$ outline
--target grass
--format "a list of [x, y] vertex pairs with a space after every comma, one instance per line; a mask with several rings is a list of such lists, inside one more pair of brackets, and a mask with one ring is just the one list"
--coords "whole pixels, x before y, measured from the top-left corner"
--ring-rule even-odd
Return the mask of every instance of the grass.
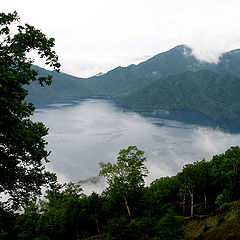
[[240, 239], [240, 202], [236, 202], [224, 205], [215, 211], [215, 212], [208, 216], [204, 216], [189, 218], [185, 218], [185, 227], [187, 239], [192, 240], [202, 239], [213, 240], [227, 240]]

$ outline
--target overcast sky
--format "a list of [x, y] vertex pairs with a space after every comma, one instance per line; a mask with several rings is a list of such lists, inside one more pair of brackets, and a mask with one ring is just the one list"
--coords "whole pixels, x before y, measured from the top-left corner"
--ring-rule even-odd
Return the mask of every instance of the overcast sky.
[[23, 23], [27, 22], [42, 30], [47, 36], [56, 38], [56, 50], [60, 58], [63, 72], [82, 77], [94, 75], [100, 72], [105, 72], [120, 65], [125, 66], [138, 63], [150, 57], [180, 44], [186, 44], [193, 48], [194, 52], [201, 60], [216, 61], [220, 53], [240, 47], [240, 0], [234, 0], [114, 0], [70, 0], [66, 1], [48, 0], [35, 1], [31, 0], [9, 0], [1, 2], [1, 12], [8, 12], [17, 10]]

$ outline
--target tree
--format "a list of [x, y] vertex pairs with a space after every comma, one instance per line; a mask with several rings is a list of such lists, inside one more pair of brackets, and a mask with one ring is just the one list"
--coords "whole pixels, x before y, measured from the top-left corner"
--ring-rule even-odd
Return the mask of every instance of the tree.
[[177, 209], [178, 204], [179, 200], [178, 193], [181, 182], [179, 180], [176, 176], [171, 176], [173, 177], [164, 177], [157, 179], [151, 183], [146, 192], [146, 198], [148, 202], [147, 207], [151, 216], [161, 216], [171, 209], [176, 211]]
[[41, 207], [40, 209], [42, 213], [41, 217], [38, 223], [38, 234], [46, 237], [46, 236], [50, 239], [80, 239], [80, 234], [83, 239], [84, 235], [83, 233], [85, 230], [86, 226], [88, 223], [87, 218], [88, 214], [87, 209], [87, 202], [85, 198], [80, 185], [71, 183], [71, 182], [63, 185], [64, 188], [60, 191], [56, 191], [48, 190], [46, 193], [45, 200], [41, 202]]
[[38, 81], [43, 86], [45, 84], [49, 85], [52, 81], [51, 76], [43, 77], [37, 77], [38, 73], [30, 67], [34, 61], [29, 57], [29, 53], [33, 51], [37, 52], [40, 57], [46, 59], [46, 64], [58, 71], [60, 67], [56, 53], [53, 51], [54, 43], [54, 38], [48, 38], [39, 30], [28, 24], [16, 26], [16, 31], [12, 32], [12, 25], [19, 22], [19, 18], [18, 13], [14, 12], [8, 14], [0, 13], [0, 193], [8, 193], [15, 202], [26, 201], [41, 192], [41, 186], [47, 184], [52, 185], [56, 180], [56, 175], [46, 171], [43, 162], [48, 162], [47, 158], [49, 153], [45, 148], [47, 143], [43, 137], [48, 134], [48, 130], [41, 122], [33, 122], [29, 119], [34, 110], [33, 104], [27, 102], [25, 99], [28, 94], [27, 90], [24, 89], [24, 85], [29, 85], [31, 81]]
[[230, 202], [236, 200], [238, 200], [240, 196], [240, 176], [240, 147], [238, 146], [232, 146], [224, 153], [217, 155], [213, 156], [213, 158], [211, 162], [211, 175], [213, 179], [215, 188], [216, 191], [217, 189], [217, 194], [224, 195], [225, 202]]
[[143, 156], [144, 152], [140, 150], [135, 146], [130, 146], [126, 149], [120, 150], [119, 155], [117, 159], [117, 164], [111, 164], [110, 162], [106, 163], [101, 162], [100, 164], [101, 170], [99, 175], [106, 177], [107, 182], [110, 190], [113, 190], [115, 194], [118, 193], [123, 196], [125, 205], [130, 218], [133, 219], [131, 208], [128, 201], [128, 195], [132, 192], [136, 190], [144, 188], [144, 177], [147, 177], [148, 171], [144, 163], [147, 159]]

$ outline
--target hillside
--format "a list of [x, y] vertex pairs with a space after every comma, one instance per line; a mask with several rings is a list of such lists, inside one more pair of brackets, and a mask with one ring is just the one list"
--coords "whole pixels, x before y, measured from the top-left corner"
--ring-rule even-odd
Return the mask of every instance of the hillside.
[[61, 101], [65, 101], [70, 98], [83, 98], [88, 97], [93, 95], [92, 90], [87, 87], [84, 83], [81, 78], [76, 77], [63, 73], [58, 73], [55, 71], [49, 71], [45, 69], [41, 68], [37, 66], [33, 66], [32, 68], [39, 72], [39, 76], [43, 76], [52, 75], [53, 77], [53, 81], [51, 85], [42, 87], [36, 82], [33, 82], [29, 85], [24, 87], [29, 91], [28, 100], [36, 104], [43, 101], [47, 101], [50, 102], [56, 100]]
[[173, 240], [198, 240], [203, 239], [220, 240], [240, 239], [239, 229], [240, 225], [240, 167], [240, 146], [231, 147], [224, 152], [213, 156], [210, 161], [202, 160], [187, 164], [174, 176], [160, 176], [152, 182], [149, 186], [145, 186], [144, 179], [147, 169], [145, 164], [146, 158], [141, 158], [144, 153], [135, 146], [130, 146], [126, 149], [120, 150], [117, 160], [114, 164], [109, 162], [100, 164], [100, 175], [104, 174], [108, 185], [102, 193], [98, 194], [94, 192], [90, 195], [84, 195], [80, 184], [71, 182], [63, 185], [57, 184], [58, 189], [48, 189], [41, 201], [32, 201], [18, 212], [10, 211], [6, 207], [1, 209], [0, 222], [0, 239], [14, 240], [19, 239], [38, 239], [61, 240], [65, 239], [74, 240], [78, 239], [91, 240], [108, 240], [152, 240], [156, 239]]
[[207, 70], [203, 70], [196, 72], [187, 72], [172, 76], [162, 77], [146, 87], [131, 94], [123, 98], [119, 98], [118, 102], [122, 105], [137, 111], [171, 110], [181, 109], [183, 110], [198, 111], [212, 118], [221, 118], [232, 119], [237, 117], [236, 113], [240, 110], [240, 78], [231, 75], [219, 73]]
[[240, 50], [234, 50], [223, 54], [220, 58], [218, 64], [204, 62], [197, 60], [192, 54], [192, 50], [183, 44], [167, 51], [159, 54], [137, 65], [131, 65], [127, 67], [118, 67], [104, 74], [99, 75], [84, 79], [61, 73], [59, 74], [53, 71], [48, 71], [39, 67], [33, 66], [41, 76], [53, 74], [53, 84], [49, 87], [40, 87], [36, 82], [26, 87], [29, 91], [29, 100], [35, 103], [42, 101], [69, 101], [69, 99], [83, 98], [100, 96], [113, 98], [120, 104], [133, 110], [140, 111], [168, 110], [181, 111], [195, 111], [207, 117], [208, 122], [210, 118], [221, 119], [237, 119], [240, 107], [239, 108]]
[[61, 100], [68, 97], [105, 96], [110, 96], [112, 97], [125, 96], [148, 85], [160, 77], [163, 76], [173, 75], [179, 73], [187, 71], [197, 71], [203, 69], [213, 68], [213, 65], [205, 62], [199, 62], [191, 53], [191, 49], [184, 45], [180, 45], [166, 52], [161, 53], [137, 65], [131, 65], [127, 67], [118, 67], [102, 75], [90, 77], [85, 79], [72, 76], [67, 74], [54, 72], [55, 71], [48, 71], [42, 68], [35, 66], [32, 67], [38, 71], [40, 76], [45, 75], [53, 75], [53, 84], [49, 87], [42, 89], [36, 82], [26, 87], [29, 91], [29, 100], [34, 101], [43, 99], [47, 100], [57, 99]]
[[204, 216], [198, 216], [190, 218], [186, 218], [184, 226], [187, 237], [187, 239], [191, 240], [196, 239], [215, 240], [222, 239], [240, 239], [240, 231], [239, 233], [240, 225], [240, 211], [239, 213], [240, 202], [232, 202], [234, 203], [224, 205], [218, 209], [213, 212], [212, 214]]
[[211, 69], [215, 65], [204, 62], [199, 62], [191, 53], [191, 49], [184, 45], [180, 45], [166, 52], [161, 53], [137, 65], [131, 65], [127, 67], [118, 67], [112, 70], [107, 73], [100, 76], [96, 76], [86, 79], [89, 87], [94, 90], [96, 95], [104, 95], [117, 96], [126, 95], [144, 87], [151, 83], [155, 80], [162, 76], [167, 76], [176, 74], [181, 73], [187, 71], [197, 71], [203, 69]]

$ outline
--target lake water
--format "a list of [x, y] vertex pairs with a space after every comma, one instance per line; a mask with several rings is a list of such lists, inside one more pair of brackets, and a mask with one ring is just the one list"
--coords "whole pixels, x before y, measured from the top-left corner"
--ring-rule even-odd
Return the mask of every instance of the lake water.
[[101, 161], [108, 162], [115, 162], [120, 149], [126, 148], [130, 145], [136, 145], [139, 149], [144, 150], [147, 158], [147, 166], [150, 172], [146, 183], [149, 183], [155, 179], [166, 175], [170, 176], [175, 174], [183, 168], [184, 164], [202, 160], [204, 158], [209, 161], [212, 156], [223, 152], [231, 146], [240, 145], [240, 135], [225, 133], [217, 129], [210, 128], [157, 118], [145, 117], [133, 112], [127, 111], [106, 100], [100, 100], [91, 99], [87, 100], [66, 104], [52, 104], [48, 108], [38, 109], [34, 114], [33, 121], [42, 121], [49, 129], [49, 134], [46, 138], [49, 143], [47, 148], [52, 151], [49, 158], [51, 162], [47, 168], [57, 173], [61, 182], [71, 181], [75, 181], [98, 175], [99, 169], [98, 163]]

